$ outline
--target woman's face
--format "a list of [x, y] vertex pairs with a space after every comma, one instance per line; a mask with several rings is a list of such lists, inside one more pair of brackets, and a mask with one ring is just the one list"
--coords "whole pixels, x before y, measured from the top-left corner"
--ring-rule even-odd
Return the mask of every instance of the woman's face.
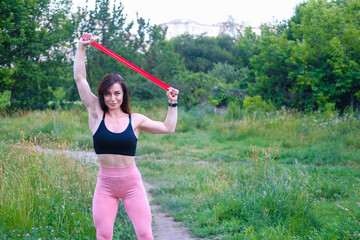
[[121, 87], [120, 83], [114, 83], [104, 94], [104, 101], [109, 110], [112, 109], [119, 109], [123, 101], [123, 91]]

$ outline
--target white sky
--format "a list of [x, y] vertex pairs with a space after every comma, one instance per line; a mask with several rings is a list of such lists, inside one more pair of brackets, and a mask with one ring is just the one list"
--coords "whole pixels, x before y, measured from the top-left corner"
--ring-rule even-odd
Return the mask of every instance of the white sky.
[[[254, 27], [259, 26], [263, 23], [273, 22], [275, 20], [286, 20], [293, 16], [296, 5], [297, 5], [305, 0], [175, 0], [114, 0], [118, 3], [121, 1], [124, 6], [124, 11], [128, 20], [136, 20], [136, 12], [146, 20], [150, 19], [150, 24], [159, 24], [171, 21], [177, 19], [190, 19], [202, 24], [213, 24], [226, 21], [230, 15], [234, 18], [237, 23], [245, 23]], [[85, 0], [73, 0], [75, 6], [85, 5]], [[89, 0], [89, 8], [93, 9], [95, 0]]]

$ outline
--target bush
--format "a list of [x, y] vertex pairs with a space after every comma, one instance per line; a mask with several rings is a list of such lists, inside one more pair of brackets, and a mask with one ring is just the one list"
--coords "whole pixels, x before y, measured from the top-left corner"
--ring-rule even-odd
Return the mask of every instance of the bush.
[[4, 110], [10, 107], [10, 95], [11, 95], [10, 91], [5, 91], [2, 93], [0, 93], [0, 110]]
[[247, 96], [244, 98], [243, 105], [244, 109], [249, 113], [257, 111], [262, 112], [269, 112], [274, 110], [275, 108], [270, 101], [270, 103], [265, 102], [267, 101], [262, 100], [261, 96], [257, 95], [258, 96], [250, 97], [252, 96]]

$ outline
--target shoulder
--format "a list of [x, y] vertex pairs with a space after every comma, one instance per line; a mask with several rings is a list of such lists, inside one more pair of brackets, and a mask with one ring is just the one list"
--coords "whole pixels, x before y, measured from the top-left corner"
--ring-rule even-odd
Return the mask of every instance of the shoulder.
[[139, 122], [141, 122], [147, 119], [148, 119], [145, 115], [138, 113], [132, 113], [131, 115], [132, 121]]
[[132, 123], [134, 127], [141, 127], [148, 122], [151, 121], [149, 118], [142, 114], [138, 113], [132, 113], [131, 115]]

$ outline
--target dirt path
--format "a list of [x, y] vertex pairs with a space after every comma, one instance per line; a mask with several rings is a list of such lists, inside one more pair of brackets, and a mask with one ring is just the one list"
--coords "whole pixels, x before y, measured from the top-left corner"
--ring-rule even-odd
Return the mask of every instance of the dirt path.
[[147, 191], [148, 197], [150, 202], [151, 210], [154, 222], [153, 227], [154, 238], [157, 240], [189, 240], [196, 239], [191, 237], [187, 229], [183, 227], [178, 223], [174, 221], [173, 217], [169, 217], [166, 213], [160, 210], [160, 205], [152, 204], [153, 197], [149, 193], [150, 188], [151, 189], [155, 187], [149, 183], [145, 182], [144, 181], [144, 185]]
[[[156, 187], [149, 183], [144, 181], [144, 185], [146, 189], [151, 208], [153, 219], [153, 232], [155, 240], [196, 240], [190, 234], [188, 230], [180, 225], [180, 223], [174, 221], [173, 217], [169, 217], [165, 212], [161, 211], [160, 206], [152, 203], [153, 197], [149, 192], [149, 190]], [[39, 147], [32, 147], [32, 149], [37, 151], [42, 152], [49, 154], [64, 154], [69, 157], [78, 159], [82, 161], [88, 162], [93, 164], [97, 164], [96, 159], [96, 155], [94, 152], [80, 151], [61, 150], [47, 149], [43, 149]]]

